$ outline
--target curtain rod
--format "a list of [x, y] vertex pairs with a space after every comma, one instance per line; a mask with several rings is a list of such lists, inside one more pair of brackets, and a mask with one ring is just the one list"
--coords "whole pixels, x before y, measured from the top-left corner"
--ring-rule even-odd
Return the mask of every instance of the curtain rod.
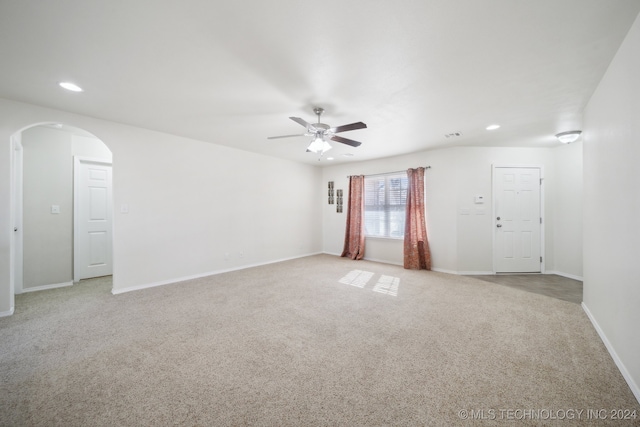
[[[406, 172], [406, 170], [402, 170], [400, 171], [386, 172], [382, 173], [363, 175], [366, 177], [373, 176], [377, 176], [393, 174], [404, 172]], [[352, 176], [359, 176], [357, 175], [347, 175], [347, 178], [349, 178]], [[430, 167], [432, 166], [426, 166], [423, 168], [428, 169], [432, 168]]]

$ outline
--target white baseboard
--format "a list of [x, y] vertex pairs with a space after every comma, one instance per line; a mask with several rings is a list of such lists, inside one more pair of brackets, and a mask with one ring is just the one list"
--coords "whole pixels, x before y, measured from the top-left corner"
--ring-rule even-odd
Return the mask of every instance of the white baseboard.
[[21, 292], [20, 293], [34, 292], [37, 291], [48, 290], [58, 288], [71, 286], [73, 285], [73, 281], [68, 281], [70, 282], [66, 282], [55, 284], [45, 285], [33, 287], [23, 288]]
[[[365, 256], [363, 260], [367, 261], [380, 263], [385, 264], [395, 265], [399, 266], [403, 266], [403, 264], [401, 263], [392, 262], [388, 260], [385, 260], [373, 258], [369, 258]], [[325, 254], [334, 256], [341, 257], [342, 253], [338, 253], [326, 252], [326, 251], [322, 253]]]
[[337, 253], [329, 252], [323, 251], [325, 252], [321, 252], [324, 254], [331, 255], [339, 257], [341, 257], [341, 253]]
[[557, 275], [575, 280], [579, 281], [583, 281], [583, 277], [571, 274], [565, 273], [559, 271], [555, 271], [551, 270], [550, 272], [549, 270], [544, 273], [546, 274], [552, 274]]
[[431, 271], [443, 273], [456, 275], [458, 274], [456, 271], [452, 270], [444, 269], [440, 268], [436, 268], [432, 267]]
[[237, 271], [260, 266], [267, 265], [290, 260], [321, 254], [323, 252], [317, 252], [308, 254], [285, 258], [259, 263], [251, 264], [225, 269], [218, 270], [182, 277], [170, 279], [162, 281], [139, 285], [118, 289], [112, 289], [111, 293], [114, 295], [145, 289], [172, 284], [204, 277], [216, 275], [234, 271]]
[[596, 320], [584, 302], [581, 305], [587, 315], [614, 361], [629, 386], [637, 401], [640, 403], [640, 387], [635, 382], [633, 378], [632, 378], [624, 364], [617, 354], [615, 350]]
[[403, 266], [404, 264], [402, 263], [392, 262], [388, 260], [384, 260], [372, 258], [369, 258], [365, 257], [364, 260], [374, 262], [385, 264], [387, 264], [399, 266]]
[[459, 275], [494, 275], [495, 273], [491, 271], [460, 271], [456, 273]]
[[14, 314], [14, 308], [13, 306], [10, 310], [6, 311], [4, 311], [0, 312], [0, 317], [4, 317], [11, 316]]

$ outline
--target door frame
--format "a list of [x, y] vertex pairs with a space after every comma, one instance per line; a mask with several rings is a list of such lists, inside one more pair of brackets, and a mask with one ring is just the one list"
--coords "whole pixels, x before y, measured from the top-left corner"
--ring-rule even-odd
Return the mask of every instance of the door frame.
[[[73, 166], [73, 282], [76, 283], [80, 281], [80, 233], [78, 232], [79, 228], [80, 206], [79, 202], [80, 184], [80, 167], [82, 163], [91, 163], [104, 165], [112, 167], [112, 161], [107, 159], [103, 159], [80, 156], [73, 156], [74, 165]], [[111, 247], [113, 248], [113, 215], [112, 215], [111, 232]], [[111, 203], [111, 209], [113, 214], [113, 203]], [[112, 260], [113, 258], [113, 249], [112, 250]]]
[[11, 222], [13, 228], [11, 236], [10, 265], [10, 285], [11, 311], [13, 312], [15, 304], [14, 295], [23, 293], [23, 195], [23, 158], [22, 131], [11, 135], [12, 161], [13, 169], [11, 175], [12, 180], [10, 194], [12, 206], [11, 213], [13, 218]]
[[[492, 230], [492, 266], [493, 274], [500, 274], [496, 268], [496, 234], [495, 230], [496, 226], [496, 196], [497, 192], [496, 185], [496, 169], [503, 168], [522, 168], [539, 169], [541, 182], [540, 187], [540, 215], [541, 219], [540, 230], [540, 255], [542, 259], [540, 266], [540, 274], [546, 274], [545, 239], [545, 226], [546, 222], [545, 213], [545, 188], [544, 165], [538, 164], [492, 164], [492, 218], [491, 222]], [[533, 275], [538, 273], [529, 273]]]

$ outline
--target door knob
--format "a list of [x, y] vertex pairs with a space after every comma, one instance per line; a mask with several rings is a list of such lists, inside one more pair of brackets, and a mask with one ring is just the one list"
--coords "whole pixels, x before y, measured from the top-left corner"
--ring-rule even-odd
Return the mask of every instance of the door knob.
[[502, 224], [497, 224], [496, 226], [499, 228], [503, 227], [502, 226]]

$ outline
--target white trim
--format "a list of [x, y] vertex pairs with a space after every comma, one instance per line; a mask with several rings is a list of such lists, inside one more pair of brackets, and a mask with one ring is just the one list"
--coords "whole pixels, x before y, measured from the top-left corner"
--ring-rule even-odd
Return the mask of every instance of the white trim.
[[161, 286], [167, 285], [210, 276], [257, 267], [291, 260], [316, 255], [322, 254], [322, 252], [316, 252], [307, 254], [291, 257], [274, 260], [261, 263], [250, 264], [231, 268], [212, 271], [183, 277], [145, 284], [133, 286], [121, 289], [117, 289], [113, 288], [111, 292], [114, 295]]
[[12, 316], [14, 313], [14, 308], [13, 306], [10, 310], [6, 311], [0, 312], [0, 317], [5, 317]]
[[70, 282], [65, 282], [56, 284], [52, 284], [39, 286], [26, 288], [23, 288], [22, 293], [33, 292], [37, 291], [48, 290], [58, 288], [71, 286], [73, 285], [73, 281], [68, 281]]
[[373, 258], [370, 258], [364, 257], [364, 260], [374, 262], [385, 264], [400, 266], [404, 266], [404, 264], [403, 263], [399, 263], [386, 260], [382, 260]]
[[456, 273], [459, 275], [494, 275], [496, 274], [492, 271], [460, 271]]
[[542, 261], [540, 265], [540, 274], [546, 274], [545, 233], [546, 218], [545, 215], [545, 186], [544, 165], [506, 164], [498, 164], [491, 164], [492, 197], [492, 265], [493, 273], [497, 275], [496, 267], [495, 238], [494, 221], [496, 217], [495, 207], [496, 203], [495, 190], [495, 168], [524, 168], [539, 169], [541, 182], [540, 187], [540, 217], [542, 221], [540, 228], [540, 256], [542, 257]]
[[630, 388], [636, 399], [640, 404], [640, 387], [635, 382], [622, 361], [617, 354], [613, 346], [610, 342], [594, 317], [584, 302], [581, 305], [585, 312], [604, 344]]
[[568, 278], [579, 281], [584, 281], [582, 276], [579, 276], [571, 274], [553, 270], [549, 270], [544, 274], [551, 274], [560, 276]]
[[[363, 260], [366, 261], [374, 262], [398, 266], [403, 266], [403, 264], [402, 263], [392, 262], [392, 261], [373, 258], [364, 257]], [[340, 257], [343, 255], [340, 253], [336, 253], [324, 251], [321, 253], [334, 256]], [[384, 238], [384, 239], [389, 240], [388, 238]], [[346, 257], [345, 257], [347, 259], [351, 259]]]
[[11, 207], [10, 216], [11, 229], [10, 246], [10, 264], [9, 268], [10, 284], [10, 312], [13, 313], [15, 306], [15, 293], [21, 293], [23, 285], [23, 158], [22, 133], [16, 133], [10, 136], [12, 151], [11, 157], [10, 192]]
[[[80, 248], [80, 234], [78, 233], [79, 227], [79, 217], [80, 207], [78, 203], [79, 199], [80, 185], [80, 167], [81, 163], [91, 163], [112, 166], [112, 161], [108, 159], [103, 159], [80, 156], [73, 156], [73, 282], [80, 282], [80, 253], [78, 249]], [[111, 216], [113, 220], [113, 204], [111, 204]], [[111, 230], [111, 239], [113, 242], [113, 230]]]
[[458, 272], [452, 270], [437, 268], [433, 268], [433, 266], [431, 271], [443, 273], [447, 274], [458, 275]]
[[320, 253], [324, 254], [331, 255], [339, 257], [341, 257], [341, 253], [336, 253], [324, 251]]

